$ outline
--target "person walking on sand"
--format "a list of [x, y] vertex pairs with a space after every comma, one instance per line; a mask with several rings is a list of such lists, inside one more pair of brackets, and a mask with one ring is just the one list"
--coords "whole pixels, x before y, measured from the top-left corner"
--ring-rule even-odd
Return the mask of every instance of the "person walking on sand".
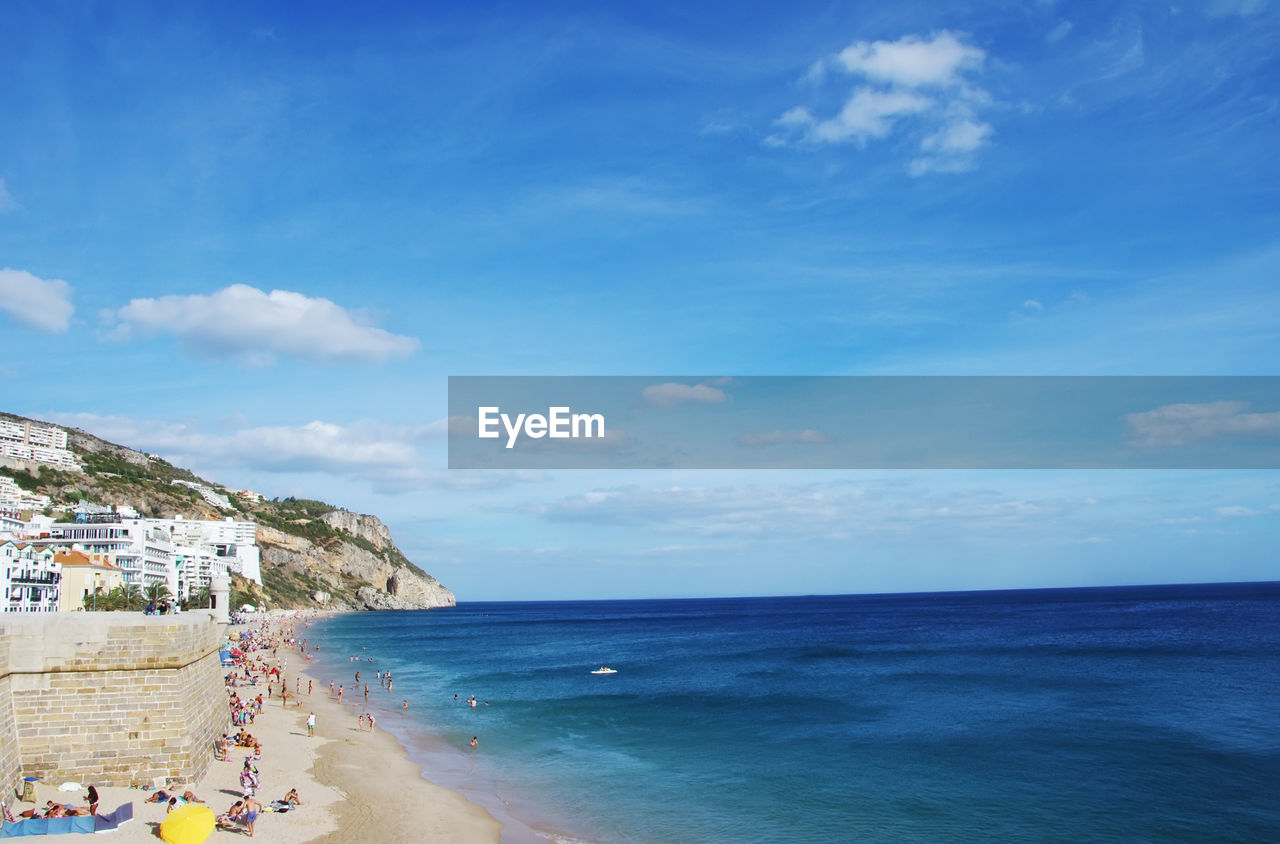
[[371, 735], [375, 730], [375, 719], [371, 712], [367, 717], [369, 728]]
[[254, 826], [259, 814], [263, 808], [261, 803], [251, 796], [245, 800], [242, 812], [242, 818], [248, 830], [249, 837], [254, 837]]
[[340, 704], [342, 701], [344, 687], [341, 685], [339, 685], [337, 693], [337, 700]]
[[312, 693], [313, 681], [309, 679], [308, 688], [308, 695], [309, 697]]
[[316, 722], [316, 716], [313, 710], [307, 718], [306, 725], [308, 733], [308, 737], [314, 737], [314, 733]]

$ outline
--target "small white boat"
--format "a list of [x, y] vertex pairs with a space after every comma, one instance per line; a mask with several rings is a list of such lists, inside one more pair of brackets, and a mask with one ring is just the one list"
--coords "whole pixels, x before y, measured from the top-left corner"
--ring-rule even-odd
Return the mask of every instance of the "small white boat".
[[616, 670], [602, 665], [600, 668], [591, 672], [594, 675], [600, 675], [615, 674], [618, 672]]

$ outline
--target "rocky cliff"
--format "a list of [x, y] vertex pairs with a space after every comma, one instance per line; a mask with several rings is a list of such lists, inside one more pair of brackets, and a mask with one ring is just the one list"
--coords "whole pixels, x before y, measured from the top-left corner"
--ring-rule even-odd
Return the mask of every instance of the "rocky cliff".
[[[274, 528], [260, 525], [257, 530], [265, 582], [290, 582], [301, 587], [312, 604], [335, 609], [414, 609], [454, 606], [456, 597], [432, 577], [408, 565], [396, 565], [386, 550], [394, 548], [388, 529], [375, 517], [338, 510], [322, 517], [327, 524], [357, 520], [369, 532], [384, 537], [385, 544], [372, 549], [341, 538], [341, 533], [332, 541], [318, 543]], [[368, 534], [334, 528], [373, 544]]]

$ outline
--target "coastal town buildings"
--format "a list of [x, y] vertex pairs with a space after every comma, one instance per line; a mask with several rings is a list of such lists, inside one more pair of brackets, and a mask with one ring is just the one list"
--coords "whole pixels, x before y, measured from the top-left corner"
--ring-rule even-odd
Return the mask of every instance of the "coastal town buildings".
[[68, 447], [68, 436], [66, 430], [56, 426], [34, 422], [0, 418], [0, 457], [13, 465], [25, 468], [37, 468], [43, 464], [64, 470], [82, 471], [78, 461]]
[[124, 584], [135, 584], [144, 588], [163, 583], [174, 597], [184, 598], [210, 586], [213, 577], [233, 572], [256, 582], [261, 583], [260, 560], [255, 524], [231, 519], [215, 520], [186, 519], [180, 516], [166, 519], [127, 518], [118, 512], [88, 514], [76, 522], [53, 523], [49, 529], [50, 541], [56, 545], [103, 559], [119, 570]]
[[0, 544], [0, 584], [3, 588], [3, 602], [0, 606], [0, 612], [13, 613], [44, 613], [57, 612], [59, 608], [61, 572], [61, 566], [55, 557], [55, 552], [52, 546], [4, 539]]

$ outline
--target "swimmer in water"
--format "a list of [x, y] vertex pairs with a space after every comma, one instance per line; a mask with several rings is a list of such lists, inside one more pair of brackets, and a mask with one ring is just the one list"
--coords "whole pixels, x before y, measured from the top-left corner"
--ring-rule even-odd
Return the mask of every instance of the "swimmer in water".
[[477, 737], [473, 736], [470, 741], [470, 747], [475, 748], [477, 745]]

